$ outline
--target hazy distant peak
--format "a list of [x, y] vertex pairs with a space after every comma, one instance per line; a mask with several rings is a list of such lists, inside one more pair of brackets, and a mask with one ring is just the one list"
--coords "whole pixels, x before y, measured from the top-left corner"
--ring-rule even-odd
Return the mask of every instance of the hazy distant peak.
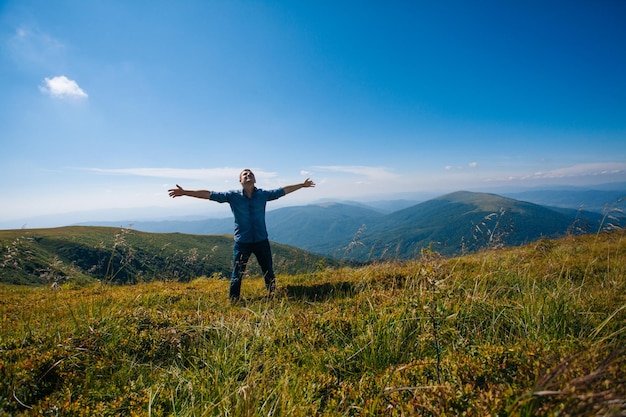
[[466, 204], [472, 205], [476, 207], [476, 211], [491, 212], [497, 212], [503, 209], [518, 212], [523, 212], [526, 207], [535, 204], [524, 202], [495, 194], [480, 192], [458, 191], [440, 197], [436, 200], [449, 201], [447, 202]]

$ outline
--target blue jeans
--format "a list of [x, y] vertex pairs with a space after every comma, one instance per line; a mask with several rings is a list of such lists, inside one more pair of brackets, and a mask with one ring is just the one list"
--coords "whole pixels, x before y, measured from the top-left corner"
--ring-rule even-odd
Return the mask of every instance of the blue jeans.
[[273, 266], [271, 250], [269, 241], [268, 239], [259, 242], [249, 243], [235, 242], [233, 252], [234, 265], [230, 283], [229, 295], [231, 299], [238, 299], [240, 295], [242, 280], [249, 259], [252, 253], [255, 255], [263, 273], [266, 287], [271, 294], [275, 289], [275, 276]]

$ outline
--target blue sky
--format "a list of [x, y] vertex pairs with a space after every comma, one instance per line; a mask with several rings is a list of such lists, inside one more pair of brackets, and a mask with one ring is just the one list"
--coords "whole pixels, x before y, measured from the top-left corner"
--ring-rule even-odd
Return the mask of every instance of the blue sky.
[[142, 208], [147, 218], [151, 213], [178, 215], [219, 211], [217, 203], [168, 198], [166, 190], [178, 183], [185, 188], [222, 190], [238, 188], [237, 175], [243, 167], [255, 170], [259, 187], [270, 188], [299, 182], [310, 176], [319, 185], [278, 200], [284, 205], [304, 204], [325, 199], [376, 199], [460, 190], [479, 190], [548, 185], [589, 185], [626, 180], [626, 1], [405, 1], [238, 1], [6, 0], [0, 3], [0, 172], [5, 188], [0, 206], [0, 219], [8, 220], [78, 211]]

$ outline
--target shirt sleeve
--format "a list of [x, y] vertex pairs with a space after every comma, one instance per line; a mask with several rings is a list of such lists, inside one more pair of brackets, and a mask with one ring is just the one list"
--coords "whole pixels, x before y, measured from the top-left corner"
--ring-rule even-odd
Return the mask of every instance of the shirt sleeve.
[[209, 200], [214, 201], [220, 203], [225, 203], [230, 201], [230, 192], [215, 192], [211, 191], [210, 193]]
[[282, 187], [277, 189], [271, 190], [264, 190], [265, 196], [266, 194], [266, 201], [270, 201], [275, 200], [281, 197], [285, 196], [285, 191]]

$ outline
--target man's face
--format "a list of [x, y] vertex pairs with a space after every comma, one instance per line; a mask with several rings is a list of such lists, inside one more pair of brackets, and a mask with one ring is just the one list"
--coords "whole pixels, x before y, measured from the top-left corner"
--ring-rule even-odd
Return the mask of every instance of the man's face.
[[255, 177], [251, 170], [244, 170], [240, 175], [240, 183], [243, 185], [250, 183], [254, 184], [255, 182]]

